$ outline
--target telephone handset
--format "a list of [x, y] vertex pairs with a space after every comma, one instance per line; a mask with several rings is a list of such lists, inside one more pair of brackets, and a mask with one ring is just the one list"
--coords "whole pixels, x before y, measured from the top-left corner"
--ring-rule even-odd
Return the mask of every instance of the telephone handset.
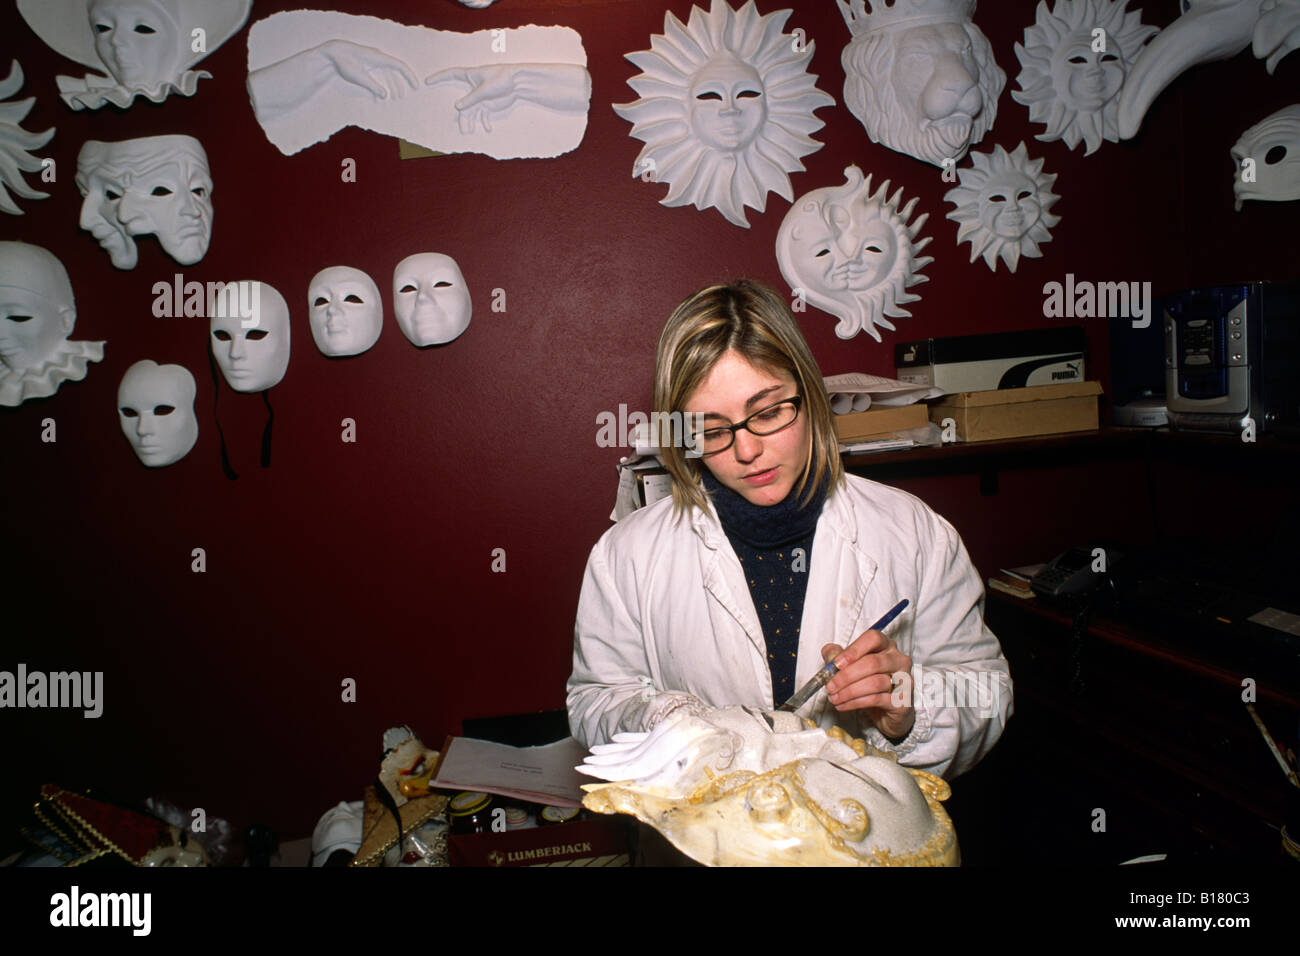
[[1123, 556], [1113, 549], [1080, 547], [1067, 550], [1041, 569], [1030, 581], [1031, 588], [1038, 595], [1044, 597], [1063, 597], [1081, 595], [1091, 592], [1107, 583], [1111, 566]]

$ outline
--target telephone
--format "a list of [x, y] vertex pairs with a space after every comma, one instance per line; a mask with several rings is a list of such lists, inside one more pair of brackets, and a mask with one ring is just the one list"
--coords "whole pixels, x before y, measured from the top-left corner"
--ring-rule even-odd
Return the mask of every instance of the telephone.
[[1077, 547], [1063, 552], [1040, 570], [1030, 581], [1030, 585], [1035, 594], [1048, 598], [1078, 596], [1089, 593], [1108, 583], [1111, 567], [1122, 558], [1122, 554], [1114, 549], [1099, 547]]

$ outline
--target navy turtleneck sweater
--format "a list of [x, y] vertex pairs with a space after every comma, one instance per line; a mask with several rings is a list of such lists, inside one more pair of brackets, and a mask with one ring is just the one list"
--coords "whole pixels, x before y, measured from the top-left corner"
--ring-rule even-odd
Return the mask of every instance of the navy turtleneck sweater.
[[817, 522], [825, 500], [825, 489], [819, 489], [807, 507], [800, 507], [801, 495], [792, 490], [783, 501], [771, 506], [757, 506], [722, 484], [704, 467], [700, 474], [726, 534], [742, 566], [765, 640], [773, 688], [773, 707], [779, 707], [798, 689], [794, 684], [800, 629]]

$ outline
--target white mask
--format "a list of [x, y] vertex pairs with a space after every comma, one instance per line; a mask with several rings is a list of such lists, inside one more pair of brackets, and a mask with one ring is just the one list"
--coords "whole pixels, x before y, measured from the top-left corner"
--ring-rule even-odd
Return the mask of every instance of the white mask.
[[181, 459], [192, 449], [197, 439], [198, 425], [194, 410], [196, 386], [192, 373], [180, 365], [159, 365], [151, 360], [142, 360], [131, 366], [124, 375], [118, 390], [117, 403], [122, 431], [142, 463], [148, 467], [167, 466]]
[[777, 234], [776, 253], [782, 273], [793, 289], [801, 290], [809, 303], [840, 318], [836, 334], [847, 339], [863, 330], [880, 342], [878, 327], [892, 330], [896, 327], [886, 318], [910, 315], [901, 305], [920, 299], [905, 289], [927, 279], [918, 273], [933, 259], [919, 255], [930, 239], [915, 239], [928, 217], [924, 214], [910, 222], [917, 200], [913, 199], [900, 209], [901, 188], [890, 197], [888, 179], [872, 194], [870, 182], [855, 165], [845, 169], [846, 184], [809, 191], [791, 206]]
[[47, 198], [49, 194], [32, 188], [23, 178], [23, 172], [45, 171], [44, 161], [31, 152], [46, 145], [55, 134], [54, 128], [37, 133], [24, 129], [21, 125], [35, 104], [34, 97], [18, 101], [10, 99], [23, 87], [24, 75], [20, 64], [14, 60], [7, 76], [0, 80], [0, 212], [21, 216], [22, 211], [10, 195], [11, 191], [18, 196], [30, 199]]
[[235, 314], [215, 314], [210, 317], [210, 342], [212, 353], [228, 384], [237, 392], [257, 392], [269, 389], [281, 381], [286, 372], [290, 356], [290, 326], [288, 306], [281, 294], [269, 284], [257, 282], [254, 299], [254, 317], [245, 318]]
[[54, 255], [44, 248], [20, 242], [2, 241], [0, 245], [0, 406], [14, 407], [29, 399], [53, 395], [64, 381], [79, 381], [86, 376], [88, 362], [102, 360], [104, 342], [68, 341], [75, 322], [75, 302], [66, 270]]
[[472, 304], [465, 281], [455, 260], [443, 254], [423, 253], [406, 257], [395, 268], [393, 283], [394, 312], [400, 328], [412, 343], [421, 347], [450, 342], [464, 332], [471, 320]]
[[151, 155], [136, 167], [118, 209], [119, 217], [132, 235], [156, 234], [163, 248], [173, 259], [184, 265], [192, 265], [202, 260], [210, 244], [213, 216], [212, 185], [206, 154], [198, 140], [185, 136], [161, 136], [133, 142], [149, 149]]
[[613, 105], [619, 115], [633, 124], [631, 134], [645, 143], [633, 167], [633, 176], [669, 186], [663, 206], [714, 207], [731, 223], [748, 228], [747, 207], [763, 212], [770, 191], [788, 199], [793, 195], [789, 174], [804, 169], [801, 159], [823, 145], [810, 136], [824, 125], [814, 111], [835, 101], [815, 86], [816, 76], [807, 72], [815, 46], [781, 30], [791, 11], [759, 14], [752, 1], [735, 11], [726, 0], [713, 0], [708, 12], [695, 5], [685, 25], [672, 12], [665, 14], [664, 33], [651, 37], [651, 48], [626, 55], [642, 72], [627, 82], [641, 96], [636, 102]]
[[383, 311], [381, 297], [377, 286], [366, 272], [346, 266], [335, 266], [323, 270], [310, 281], [308, 296], [309, 319], [314, 341], [323, 354], [334, 357], [358, 355], [373, 346], [381, 332]]
[[890, 5], [874, 0], [868, 13], [863, 0], [839, 0], [839, 7], [852, 36], [841, 57], [846, 77], [844, 100], [874, 142], [941, 167], [947, 158], [956, 164], [992, 128], [1006, 75], [997, 65], [989, 41], [972, 20], [976, 0], [896, 0]]
[[[1300, 199], [1300, 104], [1294, 104], [1277, 111], [1244, 132], [1231, 150], [1235, 168], [1233, 186], [1236, 210], [1240, 211], [1245, 200], [1288, 201]], [[1253, 161], [1251, 171], [1247, 176], [1247, 160]]]
[[1154, 37], [1137, 58], [1127, 76], [1119, 101], [1118, 126], [1121, 139], [1130, 139], [1136, 135], [1149, 108], [1162, 91], [1186, 70], [1195, 65], [1233, 57], [1251, 44], [1263, 0], [1180, 0], [1182, 14]]
[[1266, 60], [1266, 70], [1271, 75], [1281, 60], [1300, 47], [1300, 0], [1263, 0], [1253, 36], [1252, 49], [1255, 56]]
[[[1018, 80], [1021, 89], [1012, 91], [1013, 100], [1030, 107], [1030, 121], [1046, 124], [1046, 130], [1035, 138], [1044, 141], [1063, 139], [1071, 149], [1083, 140], [1087, 156], [1099, 148], [1102, 142], [1119, 140], [1118, 117], [1120, 91], [1127, 75], [1147, 41], [1156, 34], [1158, 28], [1140, 23], [1140, 11], [1127, 11], [1124, 0], [1058, 0], [1052, 9], [1045, 3], [1038, 5], [1035, 23], [1025, 30], [1023, 43], [1014, 46], [1022, 67]], [[1095, 49], [1098, 29], [1104, 31], [1104, 49]]]
[[1043, 159], [1029, 159], [1025, 145], [1021, 143], [1010, 154], [999, 145], [990, 153], [971, 153], [972, 166], [958, 169], [960, 185], [948, 191], [944, 197], [956, 207], [946, 216], [959, 223], [957, 242], [971, 241], [971, 262], [982, 255], [989, 268], [995, 271], [999, 257], [1014, 274], [1021, 257], [1035, 258], [1042, 255], [1039, 246], [1051, 239], [1050, 231], [1061, 219], [1048, 211], [1059, 197], [1050, 190], [1058, 176], [1042, 173]]
[[[159, 103], [174, 91], [189, 96], [195, 93], [199, 79], [211, 74], [190, 69], [229, 38], [246, 22], [252, 0], [18, 0], [18, 10], [34, 32], [59, 54], [109, 76], [93, 73], [81, 78], [58, 76], [61, 98], [73, 109], [97, 109], [107, 105], [128, 108], [138, 95]], [[196, 30], [202, 30], [203, 44], [195, 43]]]
[[83, 230], [89, 231], [110, 256], [111, 262], [116, 268], [125, 270], [134, 269], [138, 262], [137, 246], [119, 215], [120, 202], [126, 191], [125, 180], [127, 171], [121, 161], [122, 144], [88, 141], [83, 146], [79, 155], [76, 183], [83, 197], [79, 224]]

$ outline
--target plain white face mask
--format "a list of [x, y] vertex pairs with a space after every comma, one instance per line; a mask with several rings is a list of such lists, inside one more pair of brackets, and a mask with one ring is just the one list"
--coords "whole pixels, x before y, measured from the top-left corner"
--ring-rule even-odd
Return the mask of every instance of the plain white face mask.
[[125, 374], [118, 389], [117, 402], [121, 428], [141, 462], [148, 467], [163, 467], [178, 461], [190, 451], [197, 441], [198, 425], [194, 410], [196, 387], [194, 378], [185, 367], [172, 364], [161, 366], [151, 360], [143, 360], [131, 366]]
[[381, 332], [383, 311], [380, 293], [374, 281], [364, 271], [344, 266], [335, 266], [323, 270], [310, 281], [308, 296], [309, 319], [314, 340], [322, 354], [334, 357], [358, 355], [373, 346]]
[[258, 392], [271, 388], [283, 379], [290, 357], [290, 334], [289, 309], [281, 294], [267, 283], [254, 282], [256, 288], [251, 300], [256, 303], [251, 317], [240, 316], [235, 310], [219, 310], [210, 317], [210, 342], [213, 355], [231, 389], [240, 392]]
[[394, 310], [399, 326], [410, 341], [420, 347], [450, 342], [464, 332], [471, 320], [472, 304], [463, 276], [455, 260], [443, 254], [424, 253], [410, 256], [400, 262], [395, 270], [393, 286]]

